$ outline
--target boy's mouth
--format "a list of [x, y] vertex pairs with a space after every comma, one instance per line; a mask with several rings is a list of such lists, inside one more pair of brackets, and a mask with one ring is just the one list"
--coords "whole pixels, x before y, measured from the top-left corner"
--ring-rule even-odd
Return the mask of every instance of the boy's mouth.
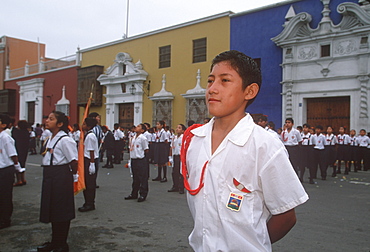
[[209, 97], [208, 102], [219, 102], [221, 101], [214, 98], [210, 98]]

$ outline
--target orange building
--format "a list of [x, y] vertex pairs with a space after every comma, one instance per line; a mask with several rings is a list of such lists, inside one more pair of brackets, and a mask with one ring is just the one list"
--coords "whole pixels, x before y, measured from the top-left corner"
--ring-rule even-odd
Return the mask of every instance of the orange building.
[[[45, 44], [23, 40], [6, 36], [2, 36], [0, 39], [0, 90], [4, 89], [4, 83], [6, 68], [8, 66], [10, 70], [20, 69], [25, 67], [26, 61], [28, 61], [28, 65], [32, 66], [39, 63], [40, 57], [45, 58]], [[30, 73], [32, 73], [33, 69], [30, 69]]]

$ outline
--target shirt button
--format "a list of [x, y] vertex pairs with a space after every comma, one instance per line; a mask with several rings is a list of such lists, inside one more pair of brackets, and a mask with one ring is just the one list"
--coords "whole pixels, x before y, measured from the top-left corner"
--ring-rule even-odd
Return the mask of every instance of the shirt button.
[[206, 230], [204, 228], [203, 230], [203, 234], [205, 235], [206, 234]]

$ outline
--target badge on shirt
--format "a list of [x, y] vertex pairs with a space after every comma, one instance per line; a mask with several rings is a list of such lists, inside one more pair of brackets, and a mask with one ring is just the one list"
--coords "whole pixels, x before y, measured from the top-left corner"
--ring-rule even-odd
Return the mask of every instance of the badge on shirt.
[[231, 192], [229, 196], [228, 203], [227, 201], [226, 207], [230, 209], [231, 210], [235, 211], [239, 211], [241, 207], [243, 199], [243, 196], [241, 195], [236, 194]]
[[0, 153], [2, 153], [2, 149], [0, 149]]

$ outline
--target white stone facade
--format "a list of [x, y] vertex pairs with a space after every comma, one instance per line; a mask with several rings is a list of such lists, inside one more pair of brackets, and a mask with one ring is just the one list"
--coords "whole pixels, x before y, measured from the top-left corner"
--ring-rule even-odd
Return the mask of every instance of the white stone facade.
[[[330, 0], [321, 0], [323, 4], [322, 19], [318, 27], [314, 29], [309, 26], [312, 16], [308, 13], [300, 13], [295, 16], [293, 6], [289, 10], [284, 30], [277, 36], [271, 39], [283, 49], [283, 61], [281, 66], [283, 71], [282, 90], [283, 111], [282, 120], [292, 116], [300, 126], [307, 121], [307, 114], [306, 100], [310, 98], [320, 98], [346, 96], [350, 96], [350, 127], [356, 129], [370, 129], [369, 109], [370, 97], [370, 86], [369, 82], [370, 72], [370, 51], [369, 47], [370, 23], [370, 11], [368, 1], [363, 5], [352, 3], [341, 3], [336, 10], [343, 16], [341, 22], [334, 26], [329, 16], [329, 7]], [[322, 49], [327, 45], [329, 56], [323, 56]]]

